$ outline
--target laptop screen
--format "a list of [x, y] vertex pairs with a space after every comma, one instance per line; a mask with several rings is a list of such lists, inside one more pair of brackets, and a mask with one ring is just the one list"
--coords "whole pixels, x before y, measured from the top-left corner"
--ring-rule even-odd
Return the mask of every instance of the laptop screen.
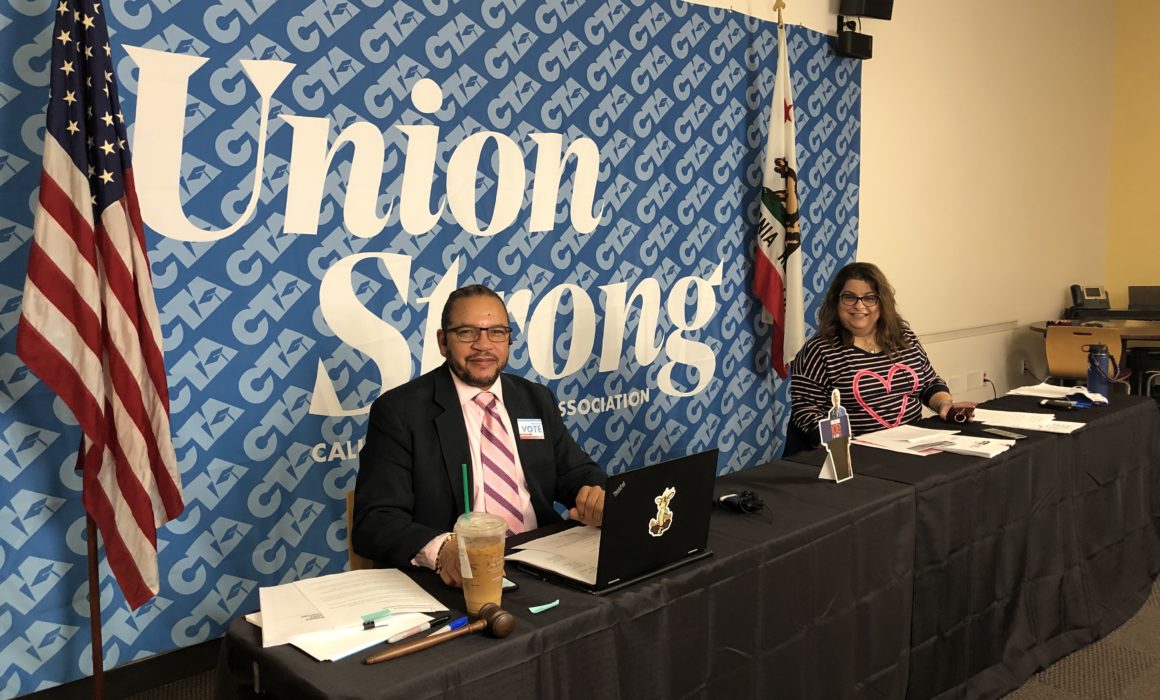
[[609, 477], [607, 486], [596, 585], [601, 587], [645, 575], [706, 550], [718, 451], [712, 450]]

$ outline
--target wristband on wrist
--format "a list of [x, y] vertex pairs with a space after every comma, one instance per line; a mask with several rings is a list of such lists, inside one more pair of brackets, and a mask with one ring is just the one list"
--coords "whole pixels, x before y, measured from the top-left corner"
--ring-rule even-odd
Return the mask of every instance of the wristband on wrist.
[[435, 559], [435, 565], [434, 570], [436, 574], [442, 574], [442, 555], [444, 550], [448, 545], [450, 543], [454, 541], [456, 537], [455, 533], [450, 533], [444, 540], [440, 546]]

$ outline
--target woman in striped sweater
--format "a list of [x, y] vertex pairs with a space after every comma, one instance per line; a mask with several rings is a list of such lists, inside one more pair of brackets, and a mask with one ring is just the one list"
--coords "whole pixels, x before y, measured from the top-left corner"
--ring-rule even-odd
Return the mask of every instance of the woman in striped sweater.
[[869, 263], [852, 263], [841, 269], [829, 287], [819, 313], [817, 334], [805, 343], [792, 363], [790, 392], [793, 424], [816, 444], [818, 422], [826, 417], [831, 407], [831, 391], [836, 388], [841, 392], [841, 400], [848, 413], [852, 432], [855, 436], [919, 420], [923, 403], [945, 420], [968, 420], [975, 404], [954, 402], [946, 383], [938, 376], [917, 337], [897, 311], [893, 289], [879, 268]]

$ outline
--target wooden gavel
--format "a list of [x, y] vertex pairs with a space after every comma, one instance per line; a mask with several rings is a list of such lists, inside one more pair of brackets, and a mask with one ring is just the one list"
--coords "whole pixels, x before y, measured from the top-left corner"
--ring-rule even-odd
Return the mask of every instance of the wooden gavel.
[[409, 642], [368, 657], [364, 663], [369, 665], [393, 659], [443, 643], [457, 637], [485, 630], [489, 630], [491, 637], [504, 638], [510, 635], [514, 628], [515, 622], [514, 616], [493, 603], [485, 603], [480, 610], [478, 619], [459, 629]]

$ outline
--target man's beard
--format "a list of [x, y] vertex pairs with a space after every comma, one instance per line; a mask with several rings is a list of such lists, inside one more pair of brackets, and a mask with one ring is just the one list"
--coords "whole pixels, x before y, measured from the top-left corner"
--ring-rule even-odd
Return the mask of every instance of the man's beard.
[[467, 385], [478, 388], [486, 388], [493, 385], [506, 365], [506, 363], [499, 363], [498, 358], [493, 355], [487, 354], [486, 356], [496, 360], [497, 364], [494, 373], [486, 375], [472, 374], [469, 368], [469, 365], [465, 362], [461, 364], [448, 358], [448, 365], [453, 373], [462, 381]]

